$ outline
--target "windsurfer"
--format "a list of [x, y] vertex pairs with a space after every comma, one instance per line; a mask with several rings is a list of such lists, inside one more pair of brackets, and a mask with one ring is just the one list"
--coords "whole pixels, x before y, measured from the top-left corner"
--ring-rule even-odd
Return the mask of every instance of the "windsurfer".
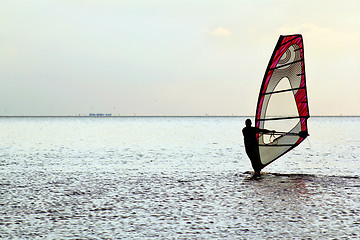
[[274, 132], [269, 130], [256, 128], [251, 126], [252, 123], [250, 119], [245, 120], [245, 126], [242, 131], [244, 138], [245, 149], [247, 154], [251, 161], [252, 166], [254, 170], [254, 175], [259, 175], [260, 171], [263, 167], [263, 165], [260, 160], [259, 145], [256, 136], [257, 133], [265, 133]]

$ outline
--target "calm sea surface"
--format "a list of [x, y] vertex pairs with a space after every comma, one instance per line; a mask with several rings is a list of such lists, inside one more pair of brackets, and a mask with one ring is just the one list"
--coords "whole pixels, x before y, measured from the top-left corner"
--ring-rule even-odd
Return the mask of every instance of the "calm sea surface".
[[222, 239], [360, 239], [360, 117], [313, 117], [309, 119], [309, 138], [296, 148], [264, 169], [266, 174], [257, 180], [250, 180], [246, 171], [253, 170], [245, 153], [241, 131], [244, 126], [245, 117], [155, 117], [69, 118], [2, 118], [0, 120], [0, 239]]

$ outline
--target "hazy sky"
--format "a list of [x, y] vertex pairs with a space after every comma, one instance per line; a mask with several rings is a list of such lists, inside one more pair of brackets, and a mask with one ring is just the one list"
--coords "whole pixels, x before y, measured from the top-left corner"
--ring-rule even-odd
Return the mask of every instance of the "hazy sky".
[[8, 0], [0, 3], [0, 115], [73, 115], [93, 113], [111, 113], [115, 115], [254, 115], [260, 86], [268, 62], [280, 34], [303, 33], [310, 109], [311, 115], [360, 115], [360, 0], [333, 1], [329, 0], [290, 1], [286, 0], [121, 0]]

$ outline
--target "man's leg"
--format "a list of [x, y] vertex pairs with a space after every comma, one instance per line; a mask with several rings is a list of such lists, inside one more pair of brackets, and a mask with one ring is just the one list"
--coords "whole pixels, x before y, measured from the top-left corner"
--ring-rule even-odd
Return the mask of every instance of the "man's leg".
[[260, 174], [260, 172], [262, 168], [262, 164], [260, 160], [259, 149], [258, 147], [254, 147], [252, 148], [246, 149], [246, 152], [251, 161], [252, 166], [255, 172], [255, 174]]

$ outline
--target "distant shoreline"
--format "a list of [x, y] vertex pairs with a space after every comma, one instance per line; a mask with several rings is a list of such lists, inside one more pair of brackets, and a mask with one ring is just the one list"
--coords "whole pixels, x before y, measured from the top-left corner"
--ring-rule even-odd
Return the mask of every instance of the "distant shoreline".
[[[0, 118], [31, 118], [29, 117], [36, 118], [148, 118], [178, 118], [182, 117], [187, 118], [195, 117], [193, 118], [200, 118], [200, 117], [204, 118], [211, 117], [209, 118], [215, 117], [213, 118], [220, 117], [230, 117], [228, 118], [237, 117], [247, 117], [252, 118], [255, 116], [241, 115], [122, 115], [118, 116], [114, 115], [110, 116], [91, 116], [83, 115], [79, 116], [69, 115], [60, 115], [56, 116], [52, 115], [23, 115], [25, 116], [18, 115], [0, 116]], [[313, 115], [315, 116], [310, 116], [310, 118], [315, 117], [360, 117], [360, 115]]]

